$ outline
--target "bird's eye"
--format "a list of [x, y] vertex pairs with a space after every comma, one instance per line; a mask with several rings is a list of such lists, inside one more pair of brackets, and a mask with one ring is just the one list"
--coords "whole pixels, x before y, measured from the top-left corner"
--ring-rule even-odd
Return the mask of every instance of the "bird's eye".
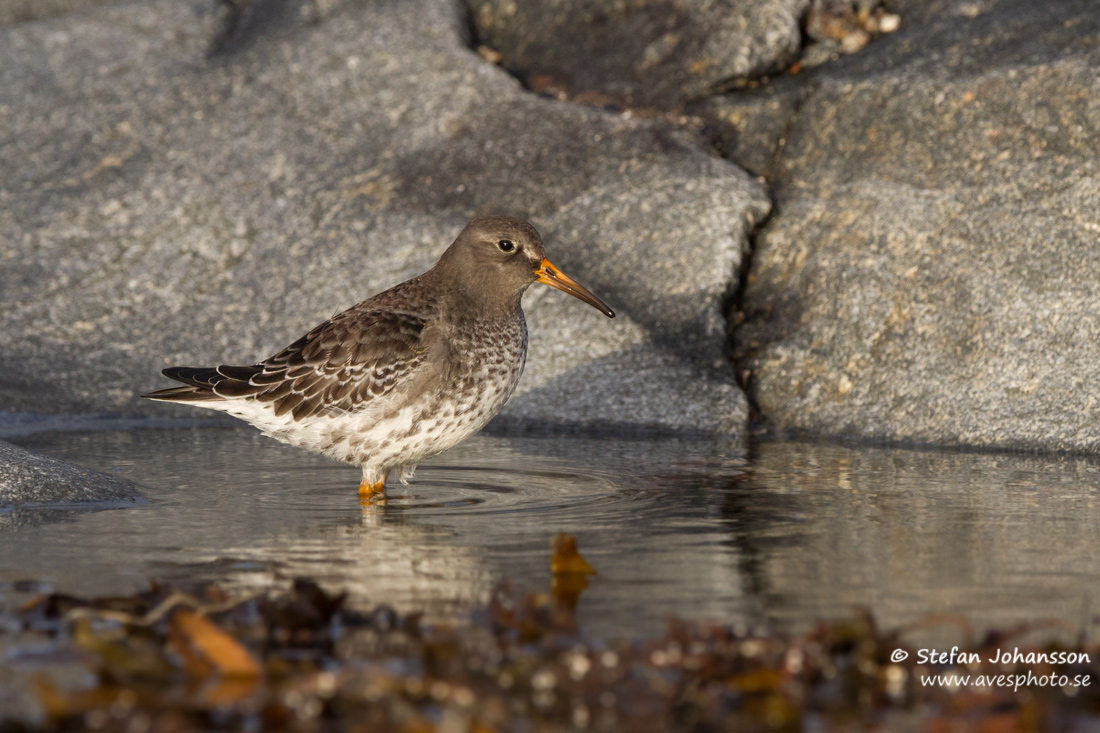
[[515, 244], [511, 240], [505, 239], [504, 240], [500, 240], [497, 244], [500, 250], [507, 252], [512, 252], [515, 248]]

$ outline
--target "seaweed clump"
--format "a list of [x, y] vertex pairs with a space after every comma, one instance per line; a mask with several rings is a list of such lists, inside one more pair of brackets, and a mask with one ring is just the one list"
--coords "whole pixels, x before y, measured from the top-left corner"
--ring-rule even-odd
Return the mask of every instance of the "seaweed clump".
[[308, 731], [358, 729], [375, 731], [754, 730], [917, 726], [1039, 730], [1062, 728], [1095, 717], [1100, 700], [1091, 687], [992, 687], [984, 689], [921, 682], [921, 675], [1021, 671], [1100, 676], [1096, 663], [992, 664], [988, 654], [1029, 629], [998, 633], [966, 646], [975, 656], [923, 664], [900, 639], [900, 632], [882, 633], [867, 614], [843, 623], [828, 623], [803, 636], [781, 636], [729, 626], [670, 622], [663, 636], [607, 643], [589, 638], [577, 624], [575, 608], [593, 570], [576, 551], [574, 539], [563, 536], [555, 544], [553, 584], [547, 593], [519, 597], [504, 586], [463, 626], [424, 624], [418, 615], [401, 615], [384, 606], [365, 611], [347, 607], [346, 598], [303, 579], [286, 589], [255, 597], [231, 598], [215, 584], [190, 588], [155, 586], [135, 596], [89, 599], [41, 593], [0, 624], [0, 645], [8, 635], [9, 648], [50, 646], [49, 660], [85, 670], [76, 685], [57, 682], [40, 654], [29, 676], [37, 713], [0, 720], [0, 730], [194, 731], [215, 729]]

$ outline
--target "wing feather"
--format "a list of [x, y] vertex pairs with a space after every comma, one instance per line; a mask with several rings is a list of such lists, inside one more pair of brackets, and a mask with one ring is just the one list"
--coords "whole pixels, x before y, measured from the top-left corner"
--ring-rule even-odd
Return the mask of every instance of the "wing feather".
[[315, 328], [263, 362], [249, 366], [223, 365], [213, 368], [172, 367], [163, 371], [168, 376], [189, 386], [149, 394], [151, 398], [177, 401], [246, 398], [270, 404], [276, 415], [293, 414], [295, 419], [323, 413], [337, 413], [359, 410], [388, 400], [392, 396], [424, 387], [417, 375], [431, 369], [427, 354], [447, 347], [428, 325], [435, 310], [434, 298], [427, 297], [418, 277], [340, 313]]
[[427, 319], [416, 314], [379, 310], [355, 313], [354, 309], [324, 324], [282, 351], [263, 362], [261, 371], [250, 377], [250, 384], [257, 388], [255, 399], [272, 403], [277, 416], [292, 412], [295, 419], [326, 412], [352, 411], [392, 393], [414, 372], [423, 366], [426, 349], [422, 341]]

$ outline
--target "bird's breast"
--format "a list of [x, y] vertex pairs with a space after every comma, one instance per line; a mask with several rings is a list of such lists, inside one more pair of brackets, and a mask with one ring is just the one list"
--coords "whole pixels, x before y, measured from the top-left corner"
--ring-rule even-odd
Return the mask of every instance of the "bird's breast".
[[463, 329], [456, 329], [450, 344], [451, 368], [451, 392], [457, 397], [462, 409], [485, 410], [495, 414], [514, 391], [524, 367], [528, 343], [526, 325], [522, 317], [504, 322], [475, 324]]

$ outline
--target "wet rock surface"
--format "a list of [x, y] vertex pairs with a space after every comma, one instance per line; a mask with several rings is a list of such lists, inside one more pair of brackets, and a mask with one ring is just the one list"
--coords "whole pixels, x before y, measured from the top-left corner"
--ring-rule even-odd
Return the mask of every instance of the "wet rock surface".
[[[736, 332], [737, 358], [749, 375], [750, 392], [768, 423], [781, 430], [929, 444], [1089, 451], [1099, 447], [1100, 328], [1096, 320], [1100, 275], [1100, 144], [1100, 101], [1096, 94], [1100, 56], [1100, 18], [1090, 2], [1003, 2], [949, 3], [861, 53], [802, 76], [800, 96], [774, 116], [787, 130], [771, 173], [778, 210], [758, 238], [742, 306], [748, 321]], [[780, 106], [764, 92], [759, 107]]]
[[613, 102], [645, 107], [667, 107], [708, 94], [713, 88], [731, 80], [755, 77], [783, 68], [796, 58], [801, 45], [800, 18], [810, 4], [809, 0], [770, 0], [743, 4], [729, 0], [642, 0], [616, 4], [597, 0], [466, 0], [478, 42], [500, 54], [503, 65], [536, 90], [558, 92], [590, 102]]
[[133, 482], [25, 450], [9, 443], [0, 440], [0, 507], [31, 505], [117, 504], [132, 503], [141, 497], [140, 488]]
[[231, 3], [138, 2], [5, 29], [0, 44], [0, 167], [11, 172], [0, 181], [0, 238], [14, 245], [0, 262], [0, 399], [8, 410], [194, 414], [188, 409], [141, 404], [135, 395], [163, 384], [158, 370], [172, 364], [250, 363], [267, 356], [334, 312], [428, 268], [472, 215], [501, 212], [529, 217], [543, 231], [550, 259], [610, 302], [620, 315], [613, 322], [561, 293], [532, 290], [525, 301], [532, 328], [528, 371], [507, 414], [520, 421], [590, 420], [632, 426], [741, 432], [747, 405], [729, 370], [722, 304], [736, 281], [749, 233], [770, 207], [764, 188], [688, 134], [667, 125], [541, 99], [466, 47], [463, 8], [444, 2]]

